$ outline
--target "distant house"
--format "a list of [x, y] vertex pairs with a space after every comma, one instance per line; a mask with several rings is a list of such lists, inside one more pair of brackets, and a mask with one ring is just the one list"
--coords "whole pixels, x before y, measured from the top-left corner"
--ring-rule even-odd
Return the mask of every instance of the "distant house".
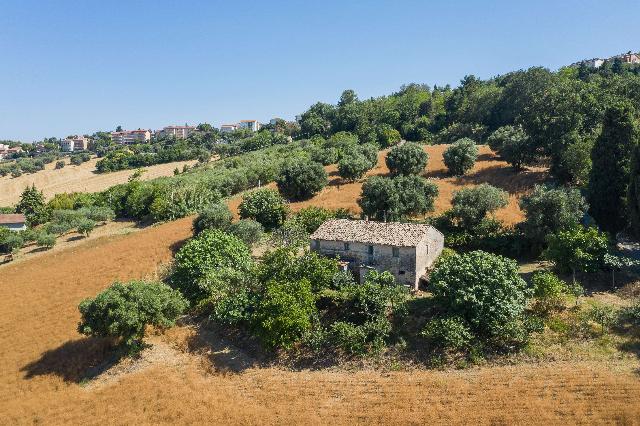
[[3, 159], [22, 152], [22, 148], [18, 146], [10, 148], [9, 145], [5, 144], [0, 144], [0, 159]]
[[258, 131], [260, 128], [260, 123], [256, 120], [241, 120], [238, 126], [242, 129], [247, 129], [254, 132]]
[[335, 219], [324, 222], [311, 236], [311, 249], [328, 257], [337, 257], [348, 265], [348, 267], [361, 283], [370, 270], [387, 271], [393, 274], [397, 282], [417, 289], [420, 281], [442, 251], [444, 244], [444, 235], [430, 225], [393, 222], [388, 223], [358, 220]]
[[8, 229], [14, 231], [19, 231], [26, 230], [26, 218], [24, 214], [0, 214], [0, 227]]
[[190, 126], [184, 125], [186, 126], [168, 126], [156, 132], [156, 135], [160, 137], [173, 137], [177, 139], [184, 139], [188, 137], [192, 133], [196, 131], [196, 126]]
[[143, 129], [139, 129], [137, 130], [124, 131], [116, 132], [111, 132], [111, 137], [113, 142], [117, 144], [124, 145], [141, 144], [149, 142], [151, 138], [151, 131]]
[[61, 141], [60, 142], [61, 150], [64, 152], [69, 152], [87, 150], [88, 148], [89, 138], [82, 136], [80, 137], [73, 137], [67, 138]]
[[618, 56], [616, 57], [621, 59], [623, 63], [632, 64], [639, 64], [640, 62], [640, 54], [633, 53], [630, 51], [626, 53]]
[[220, 131], [224, 133], [230, 133], [234, 131], [238, 130], [239, 126], [238, 124], [224, 124], [220, 126]]

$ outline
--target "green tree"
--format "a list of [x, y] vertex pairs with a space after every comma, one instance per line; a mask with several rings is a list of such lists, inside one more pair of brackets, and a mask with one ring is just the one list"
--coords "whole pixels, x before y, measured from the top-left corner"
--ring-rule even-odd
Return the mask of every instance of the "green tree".
[[[219, 230], [206, 230], [186, 243], [175, 255], [173, 274], [170, 279], [171, 284], [180, 291], [188, 299], [193, 302], [197, 302], [207, 297], [212, 273], [225, 273], [226, 269], [247, 275], [251, 272], [253, 265], [250, 249], [236, 237]], [[206, 276], [210, 280], [203, 280]]]
[[77, 229], [79, 233], [87, 237], [92, 233], [95, 228], [96, 224], [96, 222], [90, 219], [85, 217], [85, 218], [80, 219], [77, 225]]
[[380, 132], [379, 140], [383, 148], [390, 147], [398, 144], [401, 140], [401, 135], [399, 131], [389, 126], [390, 127], [384, 127]]
[[609, 239], [607, 234], [599, 232], [595, 227], [585, 228], [581, 226], [577, 226], [571, 229], [552, 234], [547, 237], [547, 243], [548, 247], [544, 253], [545, 258], [554, 262], [557, 268], [564, 272], [571, 272], [574, 284], [576, 272], [595, 272], [600, 269], [605, 265], [605, 257], [609, 250]]
[[475, 164], [478, 154], [478, 149], [474, 141], [468, 138], [462, 138], [452, 144], [444, 151], [443, 156], [444, 162], [452, 175], [462, 175], [472, 169]]
[[55, 169], [61, 169], [65, 167], [65, 162], [62, 160], [58, 161], [57, 161], [55, 165]]
[[250, 246], [259, 242], [264, 234], [264, 228], [259, 222], [249, 219], [244, 219], [232, 224], [228, 229], [228, 232], [238, 238], [246, 244]]
[[46, 232], [40, 232], [37, 236], [36, 240], [36, 244], [41, 247], [43, 247], [47, 249], [50, 249], [54, 247], [56, 243], [57, 238], [55, 234], [50, 233]]
[[87, 335], [112, 338], [131, 350], [140, 349], [146, 326], [149, 325], [160, 328], [167, 328], [173, 326], [177, 318], [184, 312], [188, 305], [179, 292], [174, 290], [162, 283], [139, 281], [132, 281], [128, 283], [116, 283], [93, 298], [82, 301], [79, 306], [81, 318], [78, 328], [79, 333]]
[[578, 225], [587, 209], [587, 205], [579, 190], [536, 185], [531, 193], [522, 197], [520, 201], [520, 208], [524, 211], [526, 218], [523, 227], [525, 235], [536, 245], [541, 245], [547, 235], [572, 228]]
[[461, 319], [475, 336], [489, 343], [510, 347], [514, 344], [525, 341], [528, 333], [523, 324], [526, 305], [531, 293], [525, 281], [519, 276], [517, 263], [513, 260], [481, 251], [475, 251], [463, 254], [454, 254], [438, 262], [430, 277], [430, 288], [434, 296], [434, 302], [446, 312], [449, 317]]
[[386, 164], [393, 175], [400, 175], [419, 174], [423, 172], [427, 164], [429, 158], [427, 153], [423, 150], [421, 145], [413, 142], [407, 142], [392, 148], [387, 155], [386, 160]]
[[409, 175], [405, 176], [401, 175], [393, 178], [392, 180], [398, 194], [400, 205], [399, 214], [406, 217], [413, 216], [423, 215], [434, 210], [434, 204], [439, 192], [437, 184], [420, 176], [414, 175]]
[[503, 126], [490, 135], [487, 141], [492, 150], [496, 152], [508, 163], [516, 170], [522, 169], [523, 165], [530, 163], [533, 159], [531, 150], [529, 146], [530, 142], [529, 138], [521, 127], [511, 126]]
[[253, 219], [259, 222], [267, 229], [273, 229], [282, 225], [287, 216], [288, 210], [283, 199], [278, 192], [272, 189], [265, 188], [251, 191], [244, 195], [242, 201], [239, 206], [239, 213], [241, 218], [246, 219]]
[[601, 228], [613, 234], [625, 228], [628, 223], [627, 212], [627, 194], [630, 177], [631, 160], [633, 151], [638, 144], [640, 133], [635, 119], [633, 107], [627, 103], [617, 103], [606, 110], [601, 134], [596, 141], [591, 154], [592, 168], [589, 181], [587, 198], [590, 206], [589, 212]]
[[318, 163], [298, 159], [290, 161], [284, 164], [280, 175], [277, 179], [278, 189], [288, 198], [294, 200], [304, 200], [310, 198], [319, 192], [327, 185], [328, 181], [327, 174], [322, 165]]
[[454, 218], [458, 219], [464, 228], [471, 231], [485, 219], [488, 213], [492, 213], [500, 208], [506, 207], [508, 203], [508, 194], [501, 189], [497, 188], [485, 183], [477, 186], [463, 189], [455, 192], [452, 199], [452, 206], [451, 213]]
[[356, 181], [362, 178], [372, 167], [369, 161], [360, 153], [353, 155], [343, 156], [338, 163], [338, 170], [339, 176], [348, 181]]
[[392, 179], [380, 176], [372, 176], [367, 179], [362, 186], [362, 191], [358, 203], [364, 214], [373, 219], [385, 221], [399, 217], [401, 210], [401, 206], [400, 195]]
[[20, 201], [16, 206], [16, 212], [25, 214], [27, 220], [31, 226], [33, 226], [44, 223], [48, 221], [51, 213], [46, 204], [43, 193], [35, 188], [35, 184], [30, 187], [26, 187], [22, 193]]
[[311, 286], [308, 280], [303, 279], [298, 281], [280, 282], [274, 280], [267, 282], [264, 293], [258, 302], [252, 318], [252, 325], [265, 347], [272, 349], [280, 347], [287, 348], [302, 338], [303, 334], [311, 328], [312, 318], [317, 312]]
[[202, 212], [201, 211], [194, 220], [193, 225], [193, 230], [196, 235], [208, 229], [219, 229], [224, 230], [228, 229], [232, 222], [233, 216], [228, 206], [223, 203], [217, 203], [206, 207]]

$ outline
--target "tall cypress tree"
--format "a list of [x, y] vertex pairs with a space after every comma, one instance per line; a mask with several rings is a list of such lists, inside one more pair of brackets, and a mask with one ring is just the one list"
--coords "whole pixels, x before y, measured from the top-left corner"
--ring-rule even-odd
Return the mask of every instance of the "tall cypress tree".
[[588, 189], [588, 199], [590, 207], [590, 213], [602, 229], [614, 234], [625, 228], [628, 222], [627, 195], [631, 169], [631, 158], [638, 142], [638, 130], [635, 120], [633, 107], [627, 103], [620, 102], [615, 104], [607, 109], [604, 116], [602, 131], [596, 141], [591, 154], [592, 167]]

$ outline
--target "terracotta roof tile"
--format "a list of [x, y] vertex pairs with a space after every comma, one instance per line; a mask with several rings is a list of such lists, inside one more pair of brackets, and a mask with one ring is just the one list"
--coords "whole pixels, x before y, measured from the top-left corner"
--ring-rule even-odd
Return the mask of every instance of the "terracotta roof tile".
[[358, 242], [370, 244], [409, 247], [415, 246], [430, 236], [440, 232], [435, 228], [429, 225], [421, 224], [393, 222], [379, 222], [359, 220], [335, 219], [324, 222], [309, 238], [321, 240], [334, 241]]

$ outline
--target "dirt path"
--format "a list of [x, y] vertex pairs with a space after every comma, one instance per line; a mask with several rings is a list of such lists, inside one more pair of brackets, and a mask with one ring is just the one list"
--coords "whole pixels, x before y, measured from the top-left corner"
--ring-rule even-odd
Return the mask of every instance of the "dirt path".
[[[55, 162], [47, 165], [44, 170], [33, 174], [26, 174], [16, 178], [8, 176], [0, 177], [0, 206], [12, 205], [18, 202], [21, 194], [25, 187], [35, 184], [38, 189], [42, 190], [47, 200], [57, 193], [68, 192], [98, 192], [121, 183], [125, 183], [136, 170], [125, 170], [103, 174], [95, 174], [95, 165], [99, 159], [95, 158], [78, 166], [69, 165], [69, 159], [65, 159], [67, 165], [62, 169], [55, 170]], [[194, 160], [155, 165], [146, 167], [147, 172], [142, 175], [143, 181], [163, 176], [171, 176], [176, 167], [180, 169], [186, 164], [191, 165], [197, 162]]]
[[[514, 424], [559, 422], [612, 423], [633, 424], [640, 416], [640, 381], [637, 374], [622, 366], [579, 363], [486, 368], [451, 372], [418, 371], [406, 372], [286, 371], [254, 367], [238, 353], [214, 342], [210, 350], [185, 357], [162, 345], [151, 352], [142, 366], [112, 370], [112, 377], [96, 386], [83, 384], [88, 371], [105, 361], [104, 345], [98, 340], [81, 337], [75, 330], [78, 319], [77, 304], [117, 280], [153, 277], [162, 263], [169, 261], [176, 246], [190, 235], [191, 219], [187, 218], [130, 234], [99, 238], [74, 247], [3, 267], [0, 273], [0, 414], [3, 424], [88, 424], [144, 424], [173, 423], [277, 424], [434, 423]], [[191, 332], [180, 327], [171, 331], [166, 340], [172, 344], [189, 338]]]

